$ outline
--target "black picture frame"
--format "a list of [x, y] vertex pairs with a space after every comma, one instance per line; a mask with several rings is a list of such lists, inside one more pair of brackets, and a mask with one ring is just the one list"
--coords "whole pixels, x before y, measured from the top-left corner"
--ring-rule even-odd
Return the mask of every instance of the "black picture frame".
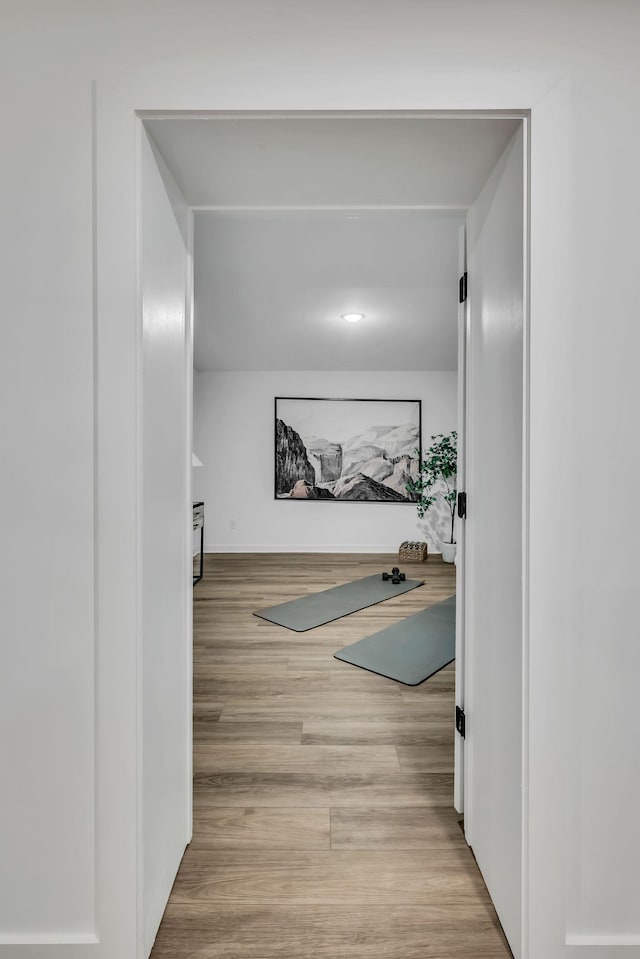
[[409, 477], [418, 478], [422, 452], [422, 402], [414, 399], [308, 397], [276, 396], [274, 402], [274, 498], [282, 502], [373, 503], [392, 505], [415, 505], [418, 496], [407, 493], [405, 484]]

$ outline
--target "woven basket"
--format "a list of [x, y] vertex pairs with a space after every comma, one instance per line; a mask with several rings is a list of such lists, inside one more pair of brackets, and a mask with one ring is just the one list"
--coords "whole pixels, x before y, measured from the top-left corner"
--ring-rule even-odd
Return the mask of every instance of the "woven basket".
[[422, 562], [426, 561], [428, 551], [426, 542], [417, 542], [405, 541], [400, 545], [399, 552], [399, 560], [405, 562]]

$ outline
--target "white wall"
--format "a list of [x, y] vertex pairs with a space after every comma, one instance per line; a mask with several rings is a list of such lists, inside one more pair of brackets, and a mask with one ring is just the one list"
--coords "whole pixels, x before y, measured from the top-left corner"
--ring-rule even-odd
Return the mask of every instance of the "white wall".
[[90, 98], [87, 86], [59, 78], [44, 89], [33, 81], [22, 86], [23, 99], [12, 101], [8, 94], [16, 77], [0, 78], [0, 94], [7, 123], [3, 134], [11, 145], [0, 157], [0, 202], [3, 223], [0, 262], [3, 309], [0, 357], [1, 426], [0, 517], [0, 854], [0, 943], [23, 942], [42, 935], [54, 942], [70, 938], [95, 938], [95, 762], [94, 425], [91, 224], [91, 157]]
[[[640, 335], [628, 280], [635, 275], [640, 208], [637, 41], [640, 10], [631, 0], [437, 2], [332, 0], [319, 4], [279, 0], [209, 3], [199, 0], [101, 4], [6, 0], [0, 37], [2, 269], [2, 339], [1, 606], [2, 812], [0, 846], [0, 946], [5, 957], [132, 959], [137, 956], [136, 909], [138, 641], [136, 508], [140, 477], [136, 470], [135, 109], [330, 110], [532, 108], [531, 399], [529, 697], [526, 703], [529, 865], [524, 882], [530, 913], [525, 933], [530, 959], [624, 959], [640, 954], [639, 821], [629, 801], [640, 792], [635, 725], [628, 720], [640, 670], [637, 634], [638, 522], [631, 506], [616, 526], [603, 502], [601, 461], [613, 477], [616, 504], [634, 503], [640, 455], [636, 442]], [[596, 531], [616, 545], [595, 554]], [[99, 269], [91, 262], [94, 235]], [[92, 80], [99, 78], [95, 112]], [[98, 164], [92, 167], [94, 130]]]
[[194, 495], [205, 502], [205, 549], [210, 552], [289, 551], [395, 552], [403, 539], [428, 539], [430, 550], [441, 551], [433, 533], [433, 523], [418, 520], [415, 505], [283, 501], [274, 499], [274, 396], [294, 396], [421, 399], [423, 447], [429, 444], [431, 435], [456, 429], [457, 374], [449, 372], [310, 372], [199, 372], [195, 374], [194, 411], [194, 446], [205, 466], [194, 471]]
[[142, 544], [143, 701], [142, 734], [143, 768], [143, 865], [144, 953], [149, 954], [184, 850], [190, 838], [191, 772], [190, 619], [191, 588], [190, 545], [190, 480], [191, 470], [190, 437], [191, 344], [189, 306], [188, 246], [189, 212], [163, 162], [142, 131], [141, 160], [142, 335], [142, 431], [143, 435]]
[[[637, 376], [640, 330], [622, 279], [637, 272], [637, 245], [633, 238], [640, 215], [640, 188], [635, 159], [640, 149], [640, 127], [629, 120], [640, 89], [640, 64], [627, 56], [638, 35], [639, 25], [624, 18], [615, 25], [607, 19], [600, 24], [604, 37], [615, 38], [615, 58], [589, 47], [569, 90], [571, 121], [567, 131], [575, 161], [568, 167], [563, 160], [557, 170], [554, 239], [547, 247], [539, 239], [548, 233], [554, 214], [535, 200], [547, 184], [540, 179], [532, 193], [532, 254], [531, 403], [537, 414], [531, 420], [530, 685], [537, 708], [531, 731], [532, 763], [551, 771], [565, 794], [564, 823], [552, 809], [551, 789], [534, 791], [536, 835], [531, 837], [532, 877], [540, 889], [545, 859], [559, 849], [558, 838], [564, 832], [566, 873], [549, 883], [542, 904], [566, 895], [565, 934], [568, 955], [597, 959], [640, 958], [640, 819], [632, 810], [640, 788], [637, 732], [627, 713], [636, 701], [640, 661], [637, 616], [640, 526], [633, 503], [640, 466], [640, 448], [635, 441], [640, 394]], [[541, 276], [565, 272], [567, 278], [554, 297], [534, 292]], [[614, 477], [614, 503], [619, 519], [603, 517], [611, 488], [608, 477]], [[544, 129], [553, 124], [556, 106], [552, 102], [539, 116]], [[597, 529], [603, 533], [602, 566], [595, 560], [593, 545]], [[553, 527], [562, 531], [550, 556], [544, 533]], [[564, 155], [561, 137], [547, 147], [551, 156]], [[538, 841], [543, 821], [554, 823], [541, 846]], [[562, 723], [567, 731], [565, 741], [551, 745]], [[561, 212], [571, 203], [570, 226]], [[549, 677], [554, 655], [560, 670]]]

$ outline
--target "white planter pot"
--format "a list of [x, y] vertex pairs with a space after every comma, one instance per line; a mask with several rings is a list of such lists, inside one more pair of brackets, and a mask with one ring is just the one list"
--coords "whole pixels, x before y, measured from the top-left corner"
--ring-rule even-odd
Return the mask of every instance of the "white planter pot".
[[455, 561], [456, 553], [456, 543], [441, 542], [441, 548], [442, 558], [444, 562], [448, 563], [452, 563]]

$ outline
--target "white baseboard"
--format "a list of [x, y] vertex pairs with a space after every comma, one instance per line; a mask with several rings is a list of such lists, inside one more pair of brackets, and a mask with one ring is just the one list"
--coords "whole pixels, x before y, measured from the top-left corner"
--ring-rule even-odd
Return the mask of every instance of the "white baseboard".
[[[204, 553], [337, 553], [376, 554], [380, 553], [393, 554], [398, 554], [398, 546], [385, 543], [364, 546], [360, 544], [331, 544], [327, 545], [295, 544], [279, 544], [275, 545], [255, 544], [205, 544]], [[436, 550], [429, 550], [430, 554], [435, 554]]]
[[567, 933], [565, 937], [565, 942], [567, 946], [581, 947], [606, 946], [618, 949], [619, 948], [637, 947], [640, 943], [640, 934], [622, 934], [618, 935], [609, 933], [603, 934], [577, 934]]
[[[62, 954], [56, 947], [65, 946], [97, 945], [100, 941], [95, 933], [76, 933], [53, 932], [49, 933], [0, 933], [0, 946], [11, 945], [26, 947], [30, 946], [41, 947], [51, 946], [58, 956]], [[70, 950], [65, 950], [65, 955], [71, 955]], [[45, 954], [38, 949], [38, 955]], [[82, 950], [83, 955], [87, 954], [87, 950]], [[72, 950], [74, 956], [77, 950]], [[31, 956], [35, 954], [30, 951]]]

